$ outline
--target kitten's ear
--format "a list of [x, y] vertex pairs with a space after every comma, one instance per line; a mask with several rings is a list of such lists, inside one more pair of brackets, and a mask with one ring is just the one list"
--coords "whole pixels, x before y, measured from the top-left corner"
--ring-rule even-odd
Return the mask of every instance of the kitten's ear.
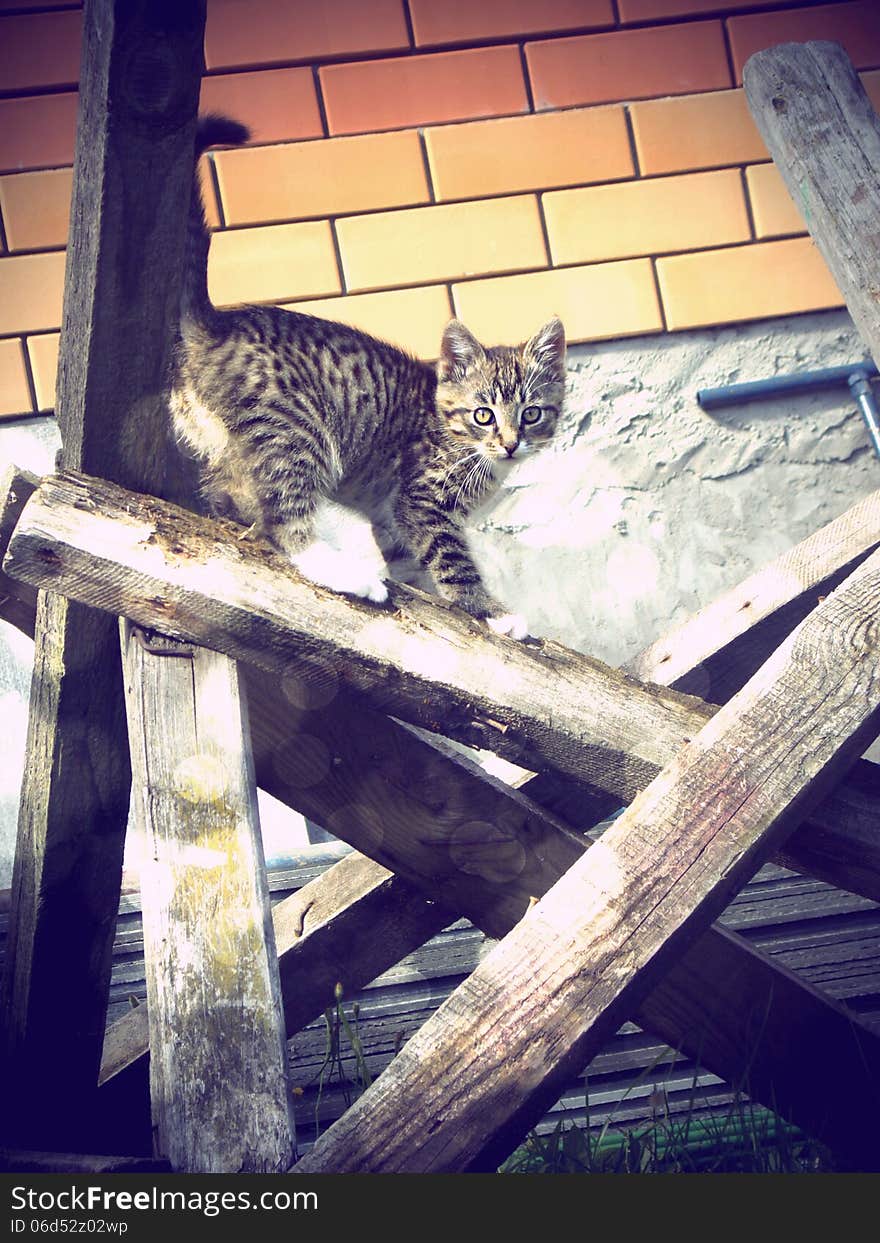
[[447, 324], [442, 337], [440, 356], [438, 360], [438, 375], [441, 380], [447, 379], [456, 374], [461, 375], [471, 366], [485, 357], [485, 352], [482, 346], [468, 329], [458, 319], [453, 319]]
[[555, 316], [539, 330], [522, 348], [523, 359], [549, 378], [564, 379], [566, 348], [565, 332], [561, 320]]

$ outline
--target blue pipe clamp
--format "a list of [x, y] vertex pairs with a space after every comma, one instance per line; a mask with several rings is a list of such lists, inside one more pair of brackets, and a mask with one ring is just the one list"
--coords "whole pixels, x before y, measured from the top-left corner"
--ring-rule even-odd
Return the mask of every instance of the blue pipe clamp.
[[870, 382], [880, 374], [872, 361], [866, 360], [859, 363], [813, 371], [773, 377], [769, 379], [698, 390], [697, 403], [706, 411], [740, 403], [777, 397], [820, 389], [837, 387], [845, 383], [849, 388], [863, 418], [876, 454], [880, 458], [880, 417]]

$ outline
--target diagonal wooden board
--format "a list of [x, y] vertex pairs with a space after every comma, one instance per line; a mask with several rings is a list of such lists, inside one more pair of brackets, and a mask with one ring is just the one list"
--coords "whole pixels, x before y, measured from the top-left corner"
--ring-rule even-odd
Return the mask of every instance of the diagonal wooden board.
[[880, 553], [875, 553], [811, 614], [747, 684], [666, 767], [605, 834], [500, 943], [409, 1042], [386, 1071], [293, 1169], [297, 1172], [447, 1172], [494, 1168], [551, 1104], [565, 1080], [591, 1058], [669, 966], [794, 826], [805, 810], [856, 757], [880, 722], [880, 638], [875, 621], [880, 609]]
[[[788, 1110], [801, 1124], [844, 1146], [855, 1143], [865, 1116], [866, 1084], [863, 1067], [877, 1066], [874, 1039], [840, 1007], [749, 951], [741, 941], [716, 930], [703, 936], [657, 989], [652, 1013], [635, 1016], [673, 1045], [683, 1047], [726, 1078], [739, 1082], [750, 1069], [753, 1094]], [[453, 918], [418, 896], [407, 883], [362, 858], [346, 860], [338, 879], [329, 873], [274, 910], [282, 973], [297, 966], [321, 987], [298, 989], [287, 998], [289, 1031], [302, 1024], [326, 1005], [336, 979], [345, 979], [347, 992], [360, 986]], [[326, 678], [305, 685], [300, 679], [283, 694], [276, 680], [247, 668], [259, 782], [294, 805], [302, 798], [295, 781], [285, 786], [284, 776], [296, 778], [298, 768], [275, 758], [289, 743], [289, 730], [316, 729], [311, 716], [327, 697]], [[435, 801], [443, 789], [441, 756], [431, 757], [435, 781], [421, 782], [426, 759], [418, 757], [419, 741], [383, 716], [361, 707], [357, 719], [379, 754], [387, 746], [397, 758], [395, 771], [412, 766], [415, 778], [409, 791], [409, 823], [430, 824], [431, 809], [418, 799], [433, 789]], [[817, 1047], [807, 1040], [798, 1059], [788, 1056], [783, 1073], [776, 1055], [794, 1012], [825, 1049], [840, 1052], [829, 1061], [838, 1070], [807, 1093], [799, 1092], [798, 1076]], [[109, 1031], [103, 1076], [106, 1080], [146, 1047], [143, 1015], [135, 1011]], [[464, 784], [465, 802], [472, 794], [486, 810], [486, 791], [472, 788], [474, 776], [460, 766], [445, 776], [452, 788]], [[732, 1003], [725, 990], [707, 994], [704, 979], [720, 961], [725, 965], [714, 978], [739, 979]], [[535, 894], [542, 893], [562, 873], [558, 867], [533, 876]], [[775, 1043], [766, 1040], [755, 1050], [755, 1014], [767, 1029], [781, 1032]], [[859, 1035], [868, 1043], [864, 1060], [850, 1055]], [[696, 1005], [705, 1021], [699, 1026], [678, 1016], [691, 1016]], [[346, 731], [336, 730], [336, 749], [345, 748]], [[404, 868], [413, 864], [405, 858], [406, 836], [398, 842]], [[355, 817], [348, 823], [352, 840], [358, 841]], [[342, 700], [336, 706], [352, 728]], [[357, 947], [357, 953], [343, 953], [339, 945]], [[847, 1104], [827, 1109], [834, 1098]], [[455, 833], [454, 814], [445, 827]], [[279, 916], [285, 907], [288, 915], [279, 928]], [[347, 929], [341, 940], [337, 930], [340, 923]], [[524, 896], [514, 918], [526, 907]], [[397, 797], [404, 795], [398, 780]]]

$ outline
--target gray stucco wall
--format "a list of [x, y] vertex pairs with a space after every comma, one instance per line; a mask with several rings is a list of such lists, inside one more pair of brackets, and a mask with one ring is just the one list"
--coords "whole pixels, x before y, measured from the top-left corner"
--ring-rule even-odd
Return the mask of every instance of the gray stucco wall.
[[[567, 418], [551, 449], [522, 465], [474, 533], [474, 551], [494, 591], [513, 609], [525, 613], [533, 633], [552, 637], [616, 665], [625, 661], [674, 624], [880, 486], [880, 465], [847, 389], [705, 414], [695, 400], [696, 389], [859, 361], [866, 355], [846, 312], [833, 312], [735, 327], [574, 347], [569, 356], [571, 379]], [[24, 740], [30, 643], [0, 622], [0, 888], [9, 884]], [[0, 456], [40, 472], [51, 468], [55, 429], [45, 421], [0, 428]], [[267, 801], [263, 805], [267, 856], [294, 845], [301, 830]]]

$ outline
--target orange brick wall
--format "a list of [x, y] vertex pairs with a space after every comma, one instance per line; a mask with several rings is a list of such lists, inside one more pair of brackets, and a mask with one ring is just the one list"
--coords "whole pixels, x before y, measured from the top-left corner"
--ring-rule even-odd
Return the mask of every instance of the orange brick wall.
[[[216, 153], [204, 177], [214, 234], [209, 284], [217, 302], [273, 301], [357, 324], [427, 357], [435, 356], [443, 323], [456, 312], [488, 341], [520, 340], [553, 312], [562, 314], [572, 342], [686, 329], [840, 306], [843, 302], [763, 146], [740, 87], [743, 63], [752, 52], [775, 42], [829, 37], [844, 43], [876, 105], [880, 103], [880, 3], [876, 0], [774, 0], [254, 0], [208, 0], [202, 107], [225, 110], [251, 125], [254, 139], [246, 149]], [[81, 14], [78, 5], [48, 0], [0, 0], [0, 416], [52, 408], [74, 137]]]

